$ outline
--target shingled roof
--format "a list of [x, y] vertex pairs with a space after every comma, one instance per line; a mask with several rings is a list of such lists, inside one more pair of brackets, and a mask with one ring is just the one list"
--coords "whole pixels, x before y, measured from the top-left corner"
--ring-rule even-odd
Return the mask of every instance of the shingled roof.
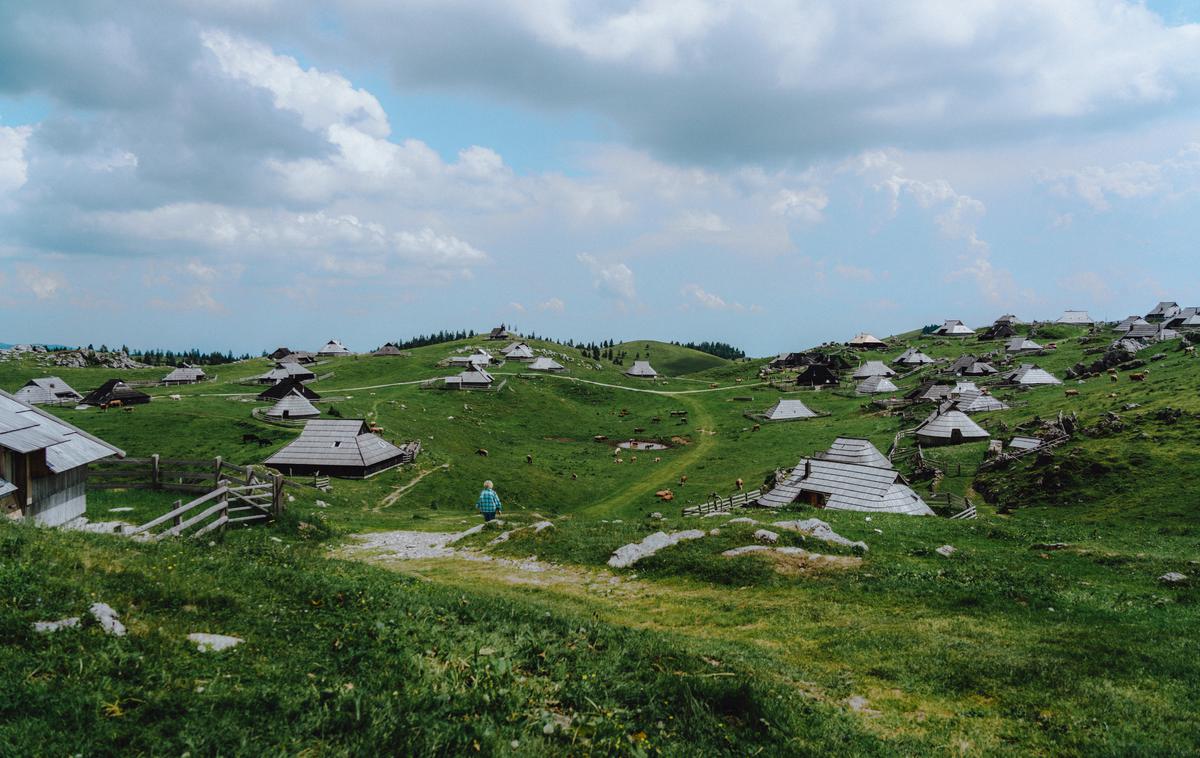
[[350, 350], [344, 346], [341, 342], [336, 339], [331, 339], [325, 346], [318, 351], [318, 355], [331, 356], [343, 356], [352, 354]]
[[818, 416], [799, 399], [781, 399], [762, 414], [766, 421], [782, 421], [804, 419]]
[[886, 377], [877, 375], [866, 378], [856, 386], [856, 392], [860, 394], [876, 394], [898, 392], [898, 387]]
[[33, 405], [44, 404], [55, 404], [67, 402], [79, 402], [83, 397], [58, 376], [31, 379], [13, 394], [17, 400]]
[[891, 377], [896, 375], [896, 372], [881, 361], [869, 361], [858, 367], [852, 374], [852, 378], [857, 379], [862, 379], [875, 376]]
[[1063, 384], [1059, 379], [1035, 364], [1022, 364], [1019, 368], [1005, 374], [1001, 377], [1007, 382], [1020, 385], [1034, 385]]
[[920, 351], [916, 348], [910, 347], [891, 362], [896, 364], [912, 366], [930, 364], [935, 363], [934, 359]]
[[974, 330], [970, 329], [961, 320], [946, 320], [943, 325], [934, 330], [934, 334], [942, 336], [948, 336], [963, 337], [975, 334]]
[[293, 393], [298, 393], [310, 400], [320, 399], [320, 395], [304, 384], [297, 378], [289, 377], [268, 388], [256, 397], [260, 400], [279, 400]]
[[18, 400], [12, 395], [0, 390], [0, 447], [23, 455], [44, 449], [47, 469], [57, 474], [112, 456], [125, 457], [122, 450], [50, 414]]
[[1041, 351], [1043, 346], [1025, 337], [1013, 337], [1005, 346], [1005, 351], [1011, 354], [1017, 354]]
[[87, 394], [80, 403], [86, 405], [98, 406], [115, 401], [119, 401], [124, 405], [144, 404], [150, 402], [150, 395], [130, 387], [118, 379], [110, 379], [98, 388]]
[[883, 349], [887, 347], [886, 343], [879, 339], [868, 333], [859, 333], [846, 343], [849, 347], [863, 349]]
[[1094, 321], [1090, 316], [1087, 311], [1079, 310], [1067, 310], [1057, 322], [1058, 324], [1079, 325], [1093, 325]]
[[932, 511], [911, 488], [878, 450], [866, 440], [839, 438], [827, 453], [802, 459], [785, 480], [759, 499], [757, 504], [769, 507], [783, 507], [800, 500], [807, 500], [827, 509], [914, 515], [933, 515]]
[[528, 365], [529, 370], [538, 371], [544, 371], [554, 372], [566, 370], [564, 366], [553, 359], [545, 356], [540, 356]]
[[266, 465], [279, 469], [286, 474], [298, 474], [319, 472], [337, 476], [365, 477], [396, 466], [410, 459], [403, 450], [369, 431], [366, 422], [361, 419], [314, 419], [307, 422], [300, 436], [268, 459]]
[[272, 418], [309, 418], [321, 415], [320, 411], [306, 398], [298, 392], [293, 392], [280, 399], [274, 406], [266, 411], [266, 416]]
[[207, 377], [205, 373], [200, 367], [184, 366], [174, 369], [161, 380], [164, 384], [177, 384], [194, 383], [202, 381]]
[[648, 361], [637, 360], [629, 370], [624, 373], [628, 376], [640, 378], [653, 378], [658, 376], [657, 372]]
[[917, 440], [928, 445], [945, 444], [954, 444], [990, 438], [990, 434], [960, 410], [949, 410], [932, 415], [916, 429]]

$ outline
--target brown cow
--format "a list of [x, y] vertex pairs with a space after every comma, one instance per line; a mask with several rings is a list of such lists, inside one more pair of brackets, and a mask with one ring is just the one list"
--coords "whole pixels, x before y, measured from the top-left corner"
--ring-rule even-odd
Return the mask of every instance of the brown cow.
[[1079, 395], [1079, 390], [1075, 389], [1066, 389], [1064, 394], [1068, 397], [1074, 397]]
[[1137, 372], [1129, 375], [1129, 379], [1132, 381], [1136, 381], [1140, 382], [1145, 381], [1148, 372]]

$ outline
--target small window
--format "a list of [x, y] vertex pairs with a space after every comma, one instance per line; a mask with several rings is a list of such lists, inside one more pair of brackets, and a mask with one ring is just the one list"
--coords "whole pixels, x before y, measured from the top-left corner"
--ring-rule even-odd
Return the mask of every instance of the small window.
[[333, 448], [337, 448], [341, 446], [341, 441], [334, 441], [333, 444]]

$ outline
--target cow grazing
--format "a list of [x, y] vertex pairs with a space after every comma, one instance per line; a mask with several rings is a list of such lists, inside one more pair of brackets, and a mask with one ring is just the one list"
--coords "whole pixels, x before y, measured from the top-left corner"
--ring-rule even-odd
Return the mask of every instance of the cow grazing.
[[1065, 396], [1070, 397], [1075, 397], [1079, 395], [1079, 390], [1075, 389], [1065, 389]]
[[482, 457], [488, 457], [489, 455], [488, 450], [480, 448], [481, 449], [477, 449], [476, 454]]
[[1132, 381], [1143, 382], [1147, 377], [1148, 372], [1137, 372], [1129, 375], [1129, 379]]

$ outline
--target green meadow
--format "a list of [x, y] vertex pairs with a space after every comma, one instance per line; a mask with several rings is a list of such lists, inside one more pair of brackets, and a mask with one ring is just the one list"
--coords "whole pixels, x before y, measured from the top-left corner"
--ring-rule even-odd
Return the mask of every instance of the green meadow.
[[[931, 449], [946, 477], [910, 481], [920, 495], [966, 495], [979, 507], [976, 519], [918, 518], [796, 508], [782, 513], [743, 512], [760, 526], [681, 516], [683, 507], [733, 493], [739, 478], [751, 489], [842, 436], [867, 438], [885, 453], [898, 433], [916, 427], [930, 406], [895, 413], [874, 406], [848, 383], [836, 390], [782, 392], [759, 377], [766, 360], [729, 361], [662, 342], [628, 341], [624, 367], [551, 342], [530, 341], [568, 366], [560, 375], [531, 375], [512, 361], [492, 370], [502, 388], [488, 393], [422, 389], [423, 381], [456, 373], [437, 362], [473, 346], [502, 347], [479, 338], [419, 348], [402, 357], [357, 356], [325, 360], [315, 368], [321, 410], [377, 423], [388, 440], [423, 442], [416, 462], [362, 481], [337, 480], [328, 494], [300, 485], [279, 522], [195, 540], [148, 544], [113, 536], [0, 525], [0, 754], [243, 755], [479, 754], [776, 755], [1181, 755], [1200, 751], [1200, 580], [1200, 363], [1179, 339], [1144, 350], [1146, 381], [1104, 376], [1028, 390], [992, 388], [1012, 408], [973, 417], [999, 439], [1060, 413], [1076, 414], [1078, 433], [1051, 456], [1033, 456], [977, 474], [987, 443]], [[54, 408], [52, 412], [123, 449], [130, 457], [223, 458], [239, 465], [259, 464], [298, 433], [251, 417], [259, 387], [240, 383], [271, 366], [259, 359], [211, 368], [213, 382], [149, 390], [155, 400], [130, 411]], [[472, 507], [484, 479], [495, 480], [507, 524], [461, 540], [456, 556], [403, 560], [358, 546], [358, 535], [392, 531], [459, 532], [480, 522]], [[754, 542], [754, 531], [776, 520], [815, 517], [869, 550], [845, 548], [781, 530], [780, 543], [829, 556], [825, 561], [721, 553]], [[1080, 360], [1093, 361], [1116, 334], [1046, 326], [1035, 338], [1057, 348], [1031, 359], [1059, 377]], [[89, 519], [139, 523], [169, 510], [177, 493], [115, 490], [89, 493]], [[56, 373], [83, 393], [109, 378], [156, 379], [167, 370], [46, 369], [29, 360], [0, 362], [0, 387], [12, 392], [28, 378]], [[717, 530], [623, 569], [605, 565], [611, 552], [654, 531]], [[910, 331], [867, 359], [891, 360], [909, 344], [942, 359], [995, 350], [1003, 343], [929, 337]], [[113, 605], [130, 631], [112, 638], [91, 624], [42, 636], [30, 624], [80, 614], [97, 599]], [[750, 418], [783, 397], [798, 398], [826, 416], [760, 425]], [[246, 641], [228, 652], [200, 653], [183, 638], [192, 631], [232, 634]], [[661, 372], [656, 381], [624, 377], [636, 354]], [[662, 451], [614, 451], [615, 442], [633, 439], [663, 443]], [[904, 393], [932, 374], [929, 369], [895, 381]], [[1173, 585], [1158, 580], [1169, 571], [1191, 577]]]

